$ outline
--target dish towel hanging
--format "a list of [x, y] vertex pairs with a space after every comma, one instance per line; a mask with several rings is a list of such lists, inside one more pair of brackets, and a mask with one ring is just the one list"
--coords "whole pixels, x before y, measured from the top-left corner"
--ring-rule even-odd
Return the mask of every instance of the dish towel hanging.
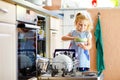
[[98, 19], [95, 31], [94, 33], [96, 38], [96, 42], [97, 56], [97, 65], [98, 77], [100, 75], [105, 68], [104, 61], [104, 50], [103, 45], [102, 32], [100, 20], [100, 12], [98, 15]]

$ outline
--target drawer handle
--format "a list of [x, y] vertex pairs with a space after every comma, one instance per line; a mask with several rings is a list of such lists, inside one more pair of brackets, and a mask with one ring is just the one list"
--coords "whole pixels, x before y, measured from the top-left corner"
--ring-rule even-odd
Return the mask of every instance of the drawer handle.
[[8, 13], [8, 10], [6, 9], [0, 8], [0, 11], [6, 13]]
[[9, 34], [4, 34], [0, 33], [0, 37], [9, 37], [11, 35]]

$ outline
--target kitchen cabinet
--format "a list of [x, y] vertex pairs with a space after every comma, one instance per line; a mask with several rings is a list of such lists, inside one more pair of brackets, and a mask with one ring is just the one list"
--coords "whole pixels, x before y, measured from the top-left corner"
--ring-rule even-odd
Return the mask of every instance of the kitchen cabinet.
[[60, 24], [60, 19], [54, 18], [55, 17], [50, 17], [50, 29], [59, 30]]
[[15, 10], [15, 5], [13, 5], [3, 1], [0, 1], [0, 22], [10, 23], [15, 24], [16, 19]]
[[62, 48], [61, 45], [62, 45], [61, 42], [61, 37], [62, 33], [61, 35], [62, 32], [61, 21], [62, 20], [57, 18], [51, 17], [50, 18], [50, 31], [49, 29], [50, 35], [50, 40], [49, 38], [50, 42], [50, 55], [49, 53], [50, 58], [53, 58], [53, 54], [56, 48], [57, 49]]
[[17, 68], [15, 67], [17, 67], [16, 62], [17, 64], [16, 60], [16, 56], [17, 58], [16, 53], [16, 49], [17, 51], [16, 47], [17, 43], [16, 45], [16, 28], [14, 24], [10, 24], [2, 23], [0, 21], [0, 64], [1, 62], [0, 68], [0, 72], [1, 70], [0, 75], [0, 80], [16, 80], [17, 74], [16, 76], [17, 72], [16, 74], [17, 70], [16, 72]]
[[1, 62], [0, 69], [0, 80], [17, 80], [17, 56], [16, 56], [17, 49], [16, 45], [17, 47], [16, 34], [16, 27], [15, 23], [16, 19], [15, 10], [15, 5], [13, 5], [3, 1], [0, 1], [0, 6], [1, 4], [0, 9], [0, 64]]

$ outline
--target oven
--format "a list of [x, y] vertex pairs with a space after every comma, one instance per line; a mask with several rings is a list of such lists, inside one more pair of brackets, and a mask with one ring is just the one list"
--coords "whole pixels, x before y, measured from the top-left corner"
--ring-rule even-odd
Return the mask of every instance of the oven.
[[17, 7], [17, 29], [18, 35], [17, 40], [18, 42], [17, 47], [18, 51], [17, 49], [18, 65], [18, 80], [27, 80], [33, 77], [37, 77], [36, 63], [37, 47], [38, 31], [40, 27], [41, 26], [37, 26], [37, 14], [35, 12], [25, 8], [18, 6]]

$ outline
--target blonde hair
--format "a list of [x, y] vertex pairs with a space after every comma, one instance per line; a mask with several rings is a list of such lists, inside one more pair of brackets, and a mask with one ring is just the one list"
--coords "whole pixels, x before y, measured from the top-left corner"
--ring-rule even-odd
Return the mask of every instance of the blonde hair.
[[88, 31], [92, 30], [92, 24], [89, 19], [90, 18], [88, 18], [84, 15], [81, 13], [77, 13], [76, 15], [75, 22], [75, 26], [80, 20], [84, 20], [88, 21], [87, 31], [88, 29]]

